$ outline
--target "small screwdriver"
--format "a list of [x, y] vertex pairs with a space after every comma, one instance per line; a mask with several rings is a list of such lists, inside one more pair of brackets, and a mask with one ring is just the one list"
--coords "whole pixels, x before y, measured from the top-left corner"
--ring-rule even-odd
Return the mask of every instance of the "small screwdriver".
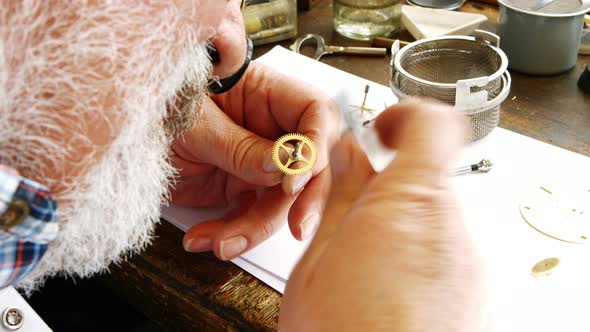
[[474, 172], [487, 172], [491, 170], [494, 165], [493, 164], [490, 160], [484, 159], [479, 162], [479, 163], [454, 169], [450, 173], [451, 176], [454, 176], [466, 174]]

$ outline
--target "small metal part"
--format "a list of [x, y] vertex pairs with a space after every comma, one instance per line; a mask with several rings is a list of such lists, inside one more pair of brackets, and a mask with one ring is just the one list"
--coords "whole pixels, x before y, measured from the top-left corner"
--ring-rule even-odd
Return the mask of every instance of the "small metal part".
[[538, 187], [545, 192], [549, 194], [553, 194], [549, 189], [543, 186]]
[[[373, 118], [365, 121], [364, 120], [362, 124], [364, 127], [368, 127], [368, 125], [369, 125], [377, 120], [377, 117], [375, 117]], [[388, 108], [389, 106], [384, 101], [384, 110]]]
[[[299, 134], [286, 134], [278, 139], [275, 143], [272, 150], [272, 159], [278, 169], [286, 175], [299, 175], [304, 174], [312, 170], [317, 160], [317, 152], [314, 143], [306, 136]], [[286, 160], [281, 159], [281, 152], [286, 153], [287, 157]], [[292, 168], [296, 163], [300, 166], [304, 166], [299, 168]], [[286, 143], [291, 143], [292, 146], [286, 145]]]
[[23, 324], [24, 320], [24, 316], [23, 312], [19, 309], [14, 307], [10, 307], [5, 309], [2, 316], [2, 326], [9, 330], [17, 330], [21, 328]]
[[454, 169], [450, 173], [451, 176], [455, 176], [475, 172], [488, 172], [493, 168], [493, 164], [490, 160], [484, 159], [479, 162], [479, 163]]
[[374, 119], [367, 120], [362, 123], [362, 125], [366, 127], [367, 126], [376, 120], [376, 118], [372, 118]]
[[364, 113], [364, 111], [366, 111], [370, 113], [376, 112], [376, 110], [369, 108], [365, 106], [366, 104], [367, 97], [369, 92], [370, 86], [368, 83], [365, 88], [363, 101], [361, 105], [360, 106], [352, 105], [350, 106], [353, 108], [360, 110], [362, 116]]
[[551, 274], [555, 268], [559, 265], [561, 259], [554, 257], [550, 258], [548, 258], [541, 261], [534, 265], [532, 269], [531, 270], [532, 275], [537, 277], [540, 276], [547, 276]]

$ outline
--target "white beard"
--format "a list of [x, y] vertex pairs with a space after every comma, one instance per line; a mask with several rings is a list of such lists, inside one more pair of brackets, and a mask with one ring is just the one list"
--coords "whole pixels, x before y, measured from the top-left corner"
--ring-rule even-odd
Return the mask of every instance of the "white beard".
[[[150, 243], [154, 228], [159, 219], [160, 207], [167, 199], [169, 182], [175, 173], [167, 158], [170, 141], [163, 124], [167, 116], [166, 103], [175, 103], [175, 95], [185, 82], [194, 82], [203, 95], [211, 67], [205, 44], [195, 44], [197, 31], [193, 13], [181, 13], [170, 7], [169, 2], [127, 5], [117, 1], [94, 6], [58, 1], [52, 4], [40, 1], [25, 1], [23, 5], [0, 4], [0, 129], [0, 163], [17, 169], [24, 175], [43, 174], [43, 165], [37, 157], [45, 155], [45, 162], [58, 164], [72, 148], [48, 139], [42, 133], [48, 128], [55, 131], [64, 115], [77, 119], [80, 128], [93, 128], [93, 123], [79, 114], [92, 114], [101, 119], [110, 116], [113, 128], [123, 123], [113, 136], [113, 144], [92, 148], [88, 156], [99, 149], [107, 148], [98, 163], [88, 166], [87, 173], [67, 184], [67, 189], [59, 197], [59, 222], [60, 232], [37, 267], [16, 286], [28, 293], [38, 288], [46, 278], [57, 274], [84, 277], [105, 270], [109, 264], [119, 262], [124, 256], [138, 252]], [[110, 92], [122, 96], [121, 102], [107, 109], [92, 96], [105, 94], [105, 86], [96, 83], [103, 71], [118, 73], [105, 83]], [[65, 27], [61, 36], [53, 37], [46, 33], [48, 23], [52, 28], [68, 19], [67, 15], [76, 15], [75, 23]], [[78, 58], [100, 59], [100, 68], [70, 64]], [[24, 57], [21, 65], [14, 66], [9, 57]], [[41, 97], [40, 91], [55, 95], [49, 99]], [[85, 139], [74, 132], [67, 132], [74, 139]], [[49, 182], [44, 184], [50, 187], [56, 184]], [[60, 109], [60, 105], [72, 106]], [[22, 38], [24, 30], [27, 38]]]

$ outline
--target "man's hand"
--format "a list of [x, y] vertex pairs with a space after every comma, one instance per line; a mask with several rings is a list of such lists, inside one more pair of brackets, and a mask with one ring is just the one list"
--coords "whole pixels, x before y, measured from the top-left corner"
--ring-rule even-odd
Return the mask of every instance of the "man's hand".
[[310, 247], [290, 277], [281, 306], [279, 329], [285, 331], [479, 331], [478, 298], [478, 267], [471, 245], [456, 207], [454, 196], [448, 185], [447, 173], [461, 142], [462, 124], [450, 108], [439, 105], [413, 102], [399, 104], [384, 112], [375, 123], [383, 143], [398, 151], [396, 159], [380, 175], [375, 173], [351, 135], [345, 135], [334, 150], [331, 165], [335, 184], [319, 229]]
[[[287, 218], [292, 233], [298, 239], [308, 239], [316, 230], [329, 192], [330, 182], [326, 168], [329, 160], [329, 152], [337, 139], [339, 126], [339, 113], [336, 105], [326, 96], [303, 83], [284, 76], [265, 66], [253, 63], [241, 81], [227, 93], [214, 96], [204, 102], [201, 116], [192, 131], [177, 139], [172, 146], [171, 155], [173, 165], [179, 169], [181, 177], [173, 190], [172, 204], [203, 207], [228, 206], [233, 209], [222, 219], [209, 221], [195, 226], [188, 231], [183, 241], [185, 248], [192, 252], [213, 250], [220, 259], [227, 260], [232, 259], [270, 237], [281, 227]], [[272, 162], [271, 150], [275, 140], [284, 134], [296, 132], [305, 135], [315, 143], [318, 153], [318, 160], [312, 172], [299, 176], [283, 176]]]

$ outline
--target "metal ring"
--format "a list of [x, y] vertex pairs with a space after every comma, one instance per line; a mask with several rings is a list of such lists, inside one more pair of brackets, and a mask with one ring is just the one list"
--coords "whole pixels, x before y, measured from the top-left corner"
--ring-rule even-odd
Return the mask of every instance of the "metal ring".
[[315, 53], [312, 57], [316, 60], [318, 60], [324, 55], [325, 49], [325, 42], [322, 36], [315, 34], [308, 34], [298, 39], [295, 44], [295, 52], [301, 54], [300, 47], [307, 41], [311, 39], [315, 40], [316, 44], [316, 49]]
[[[456, 88], [456, 83], [438, 83], [417, 77], [409, 73], [401, 64], [401, 59], [406, 52], [419, 45], [439, 41], [443, 41], [461, 40], [465, 41], [476, 42], [476, 38], [467, 36], [441, 36], [439, 37], [435, 37], [423, 39], [414, 42], [399, 50], [395, 55], [393, 62], [396, 72], [408, 79], [414, 82], [438, 88]], [[508, 59], [505, 53], [498, 47], [492, 45], [488, 45], [485, 47], [489, 47], [497, 53], [501, 60], [501, 65], [494, 73], [488, 76], [490, 82], [502, 76], [508, 67]]]
[[5, 309], [2, 315], [2, 323], [3, 327], [9, 330], [17, 330], [21, 328], [23, 324], [24, 320], [24, 313], [19, 309], [14, 307], [10, 307]]
[[239, 70], [235, 73], [228, 77], [220, 80], [215, 80], [208, 85], [208, 89], [211, 93], [216, 94], [221, 94], [226, 92], [236, 85], [239, 80], [241, 79], [248, 67], [251, 61], [253, 52], [253, 44], [250, 38], [246, 37], [247, 43], [247, 52], [245, 60], [243, 64]]
[[[510, 91], [511, 85], [511, 77], [510, 73], [506, 70], [503, 74], [501, 78], [503, 83], [503, 87], [500, 93], [496, 97], [481, 105], [477, 107], [468, 110], [468, 111], [462, 109], [462, 113], [469, 115], [481, 112], [495, 107], [500, 105], [508, 96]], [[396, 97], [402, 100], [419, 96], [410, 96], [401, 91], [396, 83], [396, 79], [399, 74], [394, 74], [390, 81], [390, 87]]]

